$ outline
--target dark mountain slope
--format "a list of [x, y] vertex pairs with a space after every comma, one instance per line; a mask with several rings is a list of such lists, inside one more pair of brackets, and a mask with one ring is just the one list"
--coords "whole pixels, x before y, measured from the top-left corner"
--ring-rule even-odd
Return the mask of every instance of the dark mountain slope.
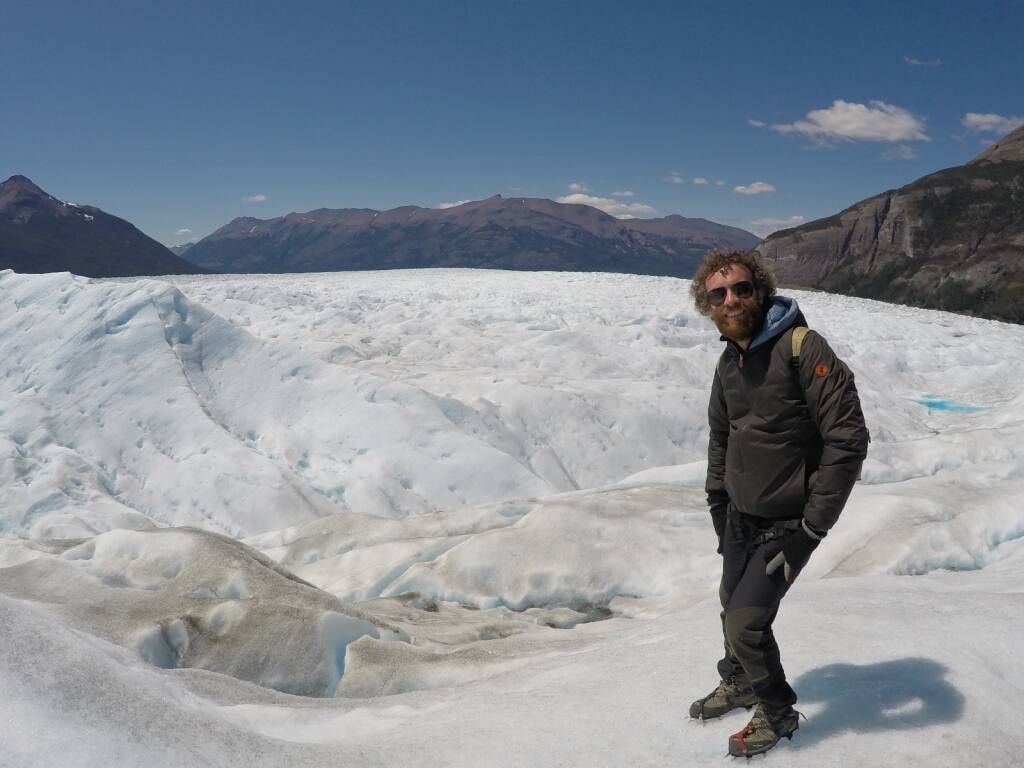
[[37, 273], [63, 271], [90, 277], [107, 277], [196, 273], [207, 272], [178, 257], [161, 244], [145, 235], [129, 223], [92, 206], [80, 206], [64, 202], [49, 195], [24, 176], [15, 175], [0, 185], [0, 268], [10, 268], [21, 273]]
[[860, 202], [835, 215], [771, 235], [757, 248], [772, 264], [781, 283], [977, 315], [1019, 323], [1024, 322], [1024, 127], [1015, 131], [965, 165], [944, 170]]
[[291, 272], [432, 267], [464, 267], [533, 270], [604, 271], [689, 276], [704, 253], [711, 247], [752, 248], [759, 240], [751, 233], [701, 220], [674, 216], [653, 220], [621, 220], [587, 205], [568, 205], [541, 198], [504, 198], [496, 196], [441, 210], [409, 206], [383, 211], [364, 209], [322, 209], [266, 220], [240, 217], [196, 244], [188, 252], [189, 259], [200, 265], [225, 272]]

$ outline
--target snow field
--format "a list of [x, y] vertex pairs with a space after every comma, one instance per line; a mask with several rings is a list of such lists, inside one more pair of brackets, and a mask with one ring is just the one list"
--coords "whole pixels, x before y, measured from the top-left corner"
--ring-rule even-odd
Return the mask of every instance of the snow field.
[[[684, 721], [689, 701], [711, 689], [720, 642], [716, 588], [720, 567], [702, 493], [708, 385], [721, 344], [710, 324], [689, 309], [687, 281], [646, 277], [427, 270], [410, 272], [106, 281], [0, 272], [0, 602], [2, 729], [11, 764], [337, 765], [339, 761], [423, 765], [703, 765], [725, 753], [725, 738], [746, 721], [739, 713], [704, 727]], [[785, 750], [788, 765], [1012, 765], [1024, 672], [1011, 650], [1021, 630], [1024, 387], [1016, 374], [1024, 330], [1016, 326], [815, 293], [793, 292], [809, 321], [854, 369], [873, 440], [869, 460], [846, 510], [787, 598], [776, 629], [807, 720]], [[974, 411], [929, 410], [925, 397], [982, 408]]]

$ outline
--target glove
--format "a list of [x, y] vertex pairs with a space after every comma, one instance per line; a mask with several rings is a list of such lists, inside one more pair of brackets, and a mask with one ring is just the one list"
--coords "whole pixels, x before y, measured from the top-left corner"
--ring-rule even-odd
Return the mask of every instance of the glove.
[[775, 542], [773, 547], [765, 553], [766, 564], [766, 574], [772, 576], [780, 567], [784, 567], [784, 577], [787, 585], [791, 585], [795, 580], [824, 536], [824, 534], [812, 529], [804, 519], [799, 527]]
[[711, 511], [712, 520], [716, 535], [718, 540], [717, 553], [722, 555], [722, 545], [724, 532], [726, 524], [727, 514], [726, 508], [724, 507], [714, 508]]

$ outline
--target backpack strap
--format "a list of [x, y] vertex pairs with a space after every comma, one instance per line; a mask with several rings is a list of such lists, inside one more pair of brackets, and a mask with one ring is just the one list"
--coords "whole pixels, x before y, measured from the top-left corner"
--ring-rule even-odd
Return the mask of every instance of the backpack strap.
[[793, 363], [795, 367], [799, 367], [799, 358], [803, 341], [809, 329], [805, 326], [798, 326], [793, 329], [792, 338], [792, 353]]

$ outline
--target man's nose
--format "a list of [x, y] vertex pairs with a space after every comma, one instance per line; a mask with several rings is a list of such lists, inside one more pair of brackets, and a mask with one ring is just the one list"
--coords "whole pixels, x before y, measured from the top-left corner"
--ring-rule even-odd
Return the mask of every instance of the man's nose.
[[723, 304], [727, 306], [737, 303], [738, 299], [735, 293], [730, 286], [726, 290], [725, 298]]

